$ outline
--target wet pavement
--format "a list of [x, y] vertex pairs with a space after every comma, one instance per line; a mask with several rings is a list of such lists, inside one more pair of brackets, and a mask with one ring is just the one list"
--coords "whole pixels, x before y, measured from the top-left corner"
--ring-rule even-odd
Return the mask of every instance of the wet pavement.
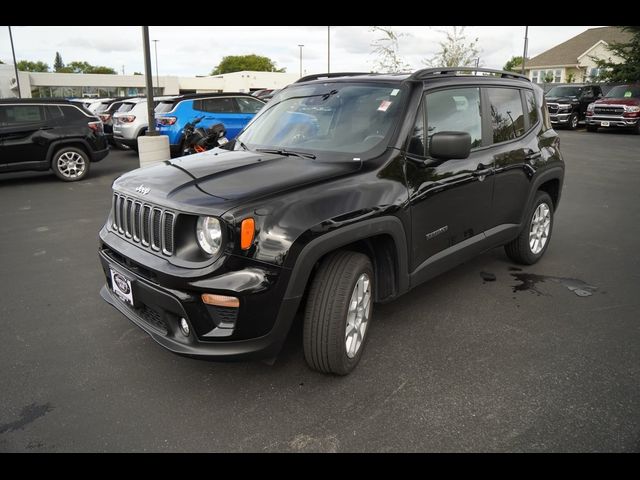
[[622, 133], [561, 132], [561, 147], [568, 165], [565, 186], [549, 249], [541, 262], [529, 268], [515, 265], [497, 248], [419, 287], [395, 302], [374, 307], [371, 335], [361, 365], [348, 377], [338, 378], [311, 372], [304, 363], [300, 326], [294, 328], [275, 366], [258, 363], [213, 363], [178, 357], [164, 350], [98, 297], [103, 278], [96, 253], [97, 233], [110, 209], [110, 183], [119, 173], [137, 166], [133, 152], [112, 152], [83, 182], [65, 185], [52, 176], [33, 174], [0, 178], [0, 254], [2, 298], [0, 316], [3, 344], [0, 350], [0, 451], [609, 451], [640, 451], [640, 193], [640, 137]]

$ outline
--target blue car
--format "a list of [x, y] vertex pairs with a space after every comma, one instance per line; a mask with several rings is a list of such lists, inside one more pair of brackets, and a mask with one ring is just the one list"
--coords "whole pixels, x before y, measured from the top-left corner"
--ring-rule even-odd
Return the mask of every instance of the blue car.
[[227, 139], [232, 140], [245, 126], [262, 107], [266, 103], [248, 94], [238, 93], [212, 93], [210, 94], [189, 94], [177, 96], [160, 102], [155, 110], [156, 122], [160, 135], [168, 135], [172, 157], [182, 155], [184, 138], [183, 131], [186, 124], [199, 117], [204, 117], [197, 126], [208, 128], [218, 123], [222, 123], [227, 131]]

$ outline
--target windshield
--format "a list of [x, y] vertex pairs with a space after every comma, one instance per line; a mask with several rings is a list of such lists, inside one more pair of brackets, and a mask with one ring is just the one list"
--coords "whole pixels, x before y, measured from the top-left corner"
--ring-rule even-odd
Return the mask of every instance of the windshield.
[[606, 94], [606, 98], [640, 98], [640, 86], [615, 86]]
[[326, 83], [290, 87], [278, 93], [258, 114], [238, 137], [239, 142], [234, 142], [234, 149], [247, 148], [251, 149], [262, 148], [301, 151], [320, 155], [324, 153], [343, 154], [351, 156], [363, 154], [387, 142], [401, 111], [402, 91], [397, 84], [390, 86], [365, 84]]
[[576, 97], [580, 95], [583, 89], [580, 87], [558, 86], [560, 87], [555, 87], [550, 90], [545, 96], [552, 97]]

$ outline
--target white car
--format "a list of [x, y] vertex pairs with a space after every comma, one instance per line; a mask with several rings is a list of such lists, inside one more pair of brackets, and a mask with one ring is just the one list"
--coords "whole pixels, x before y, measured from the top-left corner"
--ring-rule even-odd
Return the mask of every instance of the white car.
[[[131, 98], [124, 102], [113, 116], [113, 126], [114, 140], [129, 147], [135, 151], [138, 151], [137, 137], [145, 134], [148, 128], [148, 121], [147, 102], [146, 98]], [[163, 96], [154, 98], [155, 105], [161, 101], [173, 98], [175, 96]]]

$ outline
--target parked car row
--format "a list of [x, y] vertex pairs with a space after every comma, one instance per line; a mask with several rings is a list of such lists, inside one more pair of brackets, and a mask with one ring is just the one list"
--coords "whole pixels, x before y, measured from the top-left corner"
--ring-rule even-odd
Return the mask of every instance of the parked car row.
[[568, 85], [555, 87], [545, 94], [545, 98], [551, 122], [554, 127], [562, 126], [571, 129], [575, 129], [581, 124], [585, 125], [588, 132], [596, 132], [600, 127], [605, 128], [617, 127], [633, 130], [636, 134], [640, 134], [640, 85], [622, 85], [613, 87], [604, 97], [600, 85], [594, 84], [592, 85]]

